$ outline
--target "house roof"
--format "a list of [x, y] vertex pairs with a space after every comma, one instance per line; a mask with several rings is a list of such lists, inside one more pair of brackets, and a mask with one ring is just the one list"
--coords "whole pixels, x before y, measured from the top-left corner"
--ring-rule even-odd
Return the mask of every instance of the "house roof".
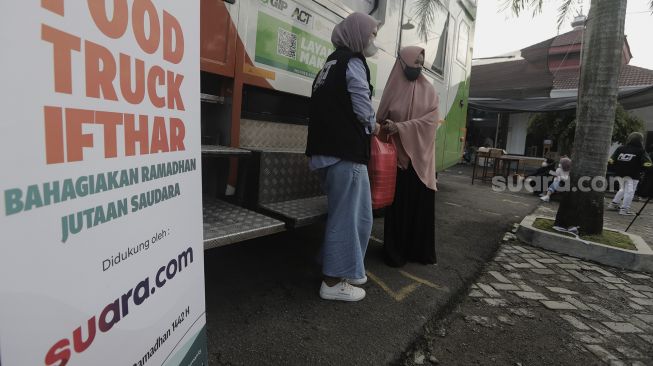
[[[471, 74], [470, 97], [483, 98], [512, 98], [549, 97], [552, 90], [566, 90], [578, 88], [580, 70], [576, 68], [563, 70], [549, 70], [550, 49], [557, 47], [559, 51], [569, 45], [577, 55], [581, 48], [571, 46], [581, 43], [583, 29], [576, 29], [522, 49], [518, 52], [520, 59], [512, 61], [506, 61], [506, 57], [498, 57], [494, 60], [487, 58], [480, 64], [473, 65]], [[653, 70], [646, 69], [625, 64], [622, 69], [619, 81], [619, 87], [627, 87], [653, 85]], [[628, 43], [625, 39], [625, 47], [629, 52]]]
[[[576, 109], [577, 103], [577, 95], [572, 96], [551, 98], [548, 97], [534, 98], [519, 98], [515, 99], [505, 98], [469, 98], [469, 106], [475, 109], [498, 112], [542, 112], [568, 110]], [[619, 90], [618, 95], [619, 103], [627, 110], [651, 106], [653, 102], [653, 85], [636, 87], [629, 90]]]
[[576, 29], [554, 37], [550, 47], [557, 47], [561, 46], [572, 45], [581, 43], [583, 30], [581, 29]]
[[497, 62], [491, 62], [472, 66], [472, 70], [470, 86], [470, 96], [475, 97], [504, 98], [524, 98], [549, 96], [553, 85], [553, 75], [549, 72], [547, 62], [548, 52], [552, 39], [550, 39], [523, 49], [519, 52], [519, 60], [505, 61], [505, 58], [497, 58]]
[[470, 86], [470, 96], [475, 97], [506, 98], [525, 98], [543, 96], [549, 96], [553, 82], [553, 76], [546, 70], [535, 66], [527, 60], [519, 60], [497, 63], [492, 63], [484, 65], [474, 66]]
[[624, 65], [621, 72], [619, 84], [621, 86], [630, 86], [649, 85], [653, 85], [653, 70], [651, 70], [631, 65]]
[[[630, 65], [623, 65], [622, 68], [619, 80], [619, 87], [641, 86], [648, 85], [653, 85], [653, 70], [652, 70]], [[564, 70], [556, 73], [553, 80], [553, 90], [577, 89], [579, 82], [579, 70]]]

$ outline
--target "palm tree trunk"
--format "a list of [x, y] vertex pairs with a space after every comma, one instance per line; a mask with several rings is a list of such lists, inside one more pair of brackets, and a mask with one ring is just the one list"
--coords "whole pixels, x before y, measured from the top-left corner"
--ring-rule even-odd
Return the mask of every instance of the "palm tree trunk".
[[571, 175], [571, 192], [564, 195], [556, 218], [556, 224], [563, 227], [578, 226], [583, 234], [600, 234], [603, 229], [603, 218], [604, 196], [603, 191], [589, 190], [590, 184], [579, 184], [580, 177], [605, 177], [609, 150], [615, 116], [618, 88], [618, 81], [623, 60], [624, 30], [627, 0], [592, 0], [583, 42], [577, 113], [577, 125], [572, 156], [573, 164]]

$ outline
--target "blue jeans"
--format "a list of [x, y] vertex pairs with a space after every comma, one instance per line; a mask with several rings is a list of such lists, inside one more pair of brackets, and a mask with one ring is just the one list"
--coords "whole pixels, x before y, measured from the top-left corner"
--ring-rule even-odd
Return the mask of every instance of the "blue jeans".
[[323, 186], [328, 198], [328, 215], [322, 253], [323, 275], [331, 277], [353, 279], [359, 279], [365, 276], [364, 258], [367, 248], [373, 223], [370, 186], [366, 165], [341, 160], [336, 164], [320, 169]]
[[559, 190], [561, 182], [562, 181], [558, 178], [555, 178], [551, 185], [549, 186], [548, 191], [553, 194], [554, 193]]

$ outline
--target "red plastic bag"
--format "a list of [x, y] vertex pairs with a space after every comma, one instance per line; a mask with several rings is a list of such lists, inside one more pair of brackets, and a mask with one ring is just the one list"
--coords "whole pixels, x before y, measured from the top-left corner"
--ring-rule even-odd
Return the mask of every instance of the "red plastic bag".
[[368, 171], [371, 188], [372, 205], [373, 209], [377, 209], [393, 204], [396, 183], [397, 163], [397, 157], [396, 148], [391, 138], [388, 142], [382, 141], [378, 136], [371, 136], [371, 151], [370, 160], [368, 166]]

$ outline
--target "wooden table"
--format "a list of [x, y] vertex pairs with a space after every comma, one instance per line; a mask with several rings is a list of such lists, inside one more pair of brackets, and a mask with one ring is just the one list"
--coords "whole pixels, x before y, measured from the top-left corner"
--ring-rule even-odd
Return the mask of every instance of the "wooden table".
[[[475, 154], [474, 165], [472, 176], [472, 185], [477, 178], [483, 182], [491, 180], [495, 173], [496, 164], [496, 160], [501, 154], [501, 150], [497, 149], [491, 149], [488, 151], [479, 151]], [[479, 158], [483, 158], [483, 162], [482, 166], [479, 166]], [[481, 169], [480, 170], [481, 175], [477, 174], [477, 169]]]
[[542, 165], [542, 163], [546, 162], [548, 160], [546, 158], [530, 156], [523, 156], [521, 160], [521, 165], [522, 165], [524, 171], [526, 167], [530, 167], [535, 169], [539, 169]]
[[[515, 155], [503, 155], [496, 158], [495, 169], [495, 175], [499, 175], [507, 179], [510, 175], [512, 163], [516, 163], [515, 173], [519, 172], [519, 166], [524, 157]], [[496, 174], [500, 172], [502, 174]]]
[[[485, 182], [490, 180], [495, 176], [501, 176], [508, 179], [512, 172], [519, 174], [520, 165], [523, 169], [527, 166], [541, 166], [541, 163], [547, 160], [544, 158], [533, 157], [518, 155], [503, 154], [499, 155], [492, 151], [480, 152], [476, 154], [474, 165], [472, 180], [472, 185], [476, 179], [478, 179]], [[483, 164], [479, 165], [479, 158], [484, 158]], [[479, 169], [480, 174], [478, 174], [477, 169]], [[513, 165], [515, 166], [513, 171]]]

